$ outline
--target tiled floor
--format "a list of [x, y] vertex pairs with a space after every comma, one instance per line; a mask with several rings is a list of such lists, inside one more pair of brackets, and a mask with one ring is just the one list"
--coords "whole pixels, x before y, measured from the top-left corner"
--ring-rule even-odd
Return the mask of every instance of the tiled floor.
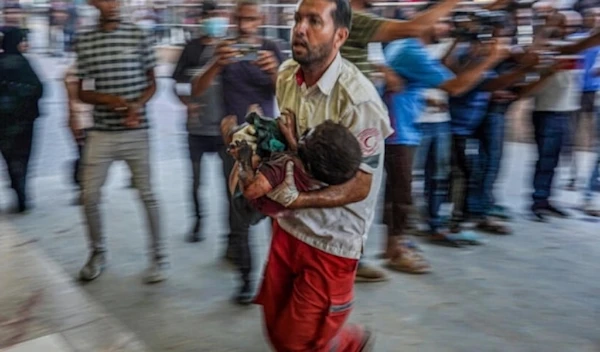
[[47, 352], [72, 352], [74, 351], [60, 334], [54, 334], [45, 336], [35, 339], [24, 342], [5, 349], [0, 350], [2, 352], [38, 352], [42, 351]]

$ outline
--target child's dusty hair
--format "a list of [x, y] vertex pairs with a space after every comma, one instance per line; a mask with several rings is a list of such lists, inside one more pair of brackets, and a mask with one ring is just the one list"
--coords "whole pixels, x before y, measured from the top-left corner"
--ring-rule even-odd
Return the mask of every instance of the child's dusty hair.
[[315, 128], [301, 140], [298, 146], [298, 155], [314, 178], [329, 185], [337, 185], [342, 184], [352, 179], [356, 174], [362, 161], [362, 152], [359, 143], [353, 134], [345, 127], [331, 121], [326, 121]]

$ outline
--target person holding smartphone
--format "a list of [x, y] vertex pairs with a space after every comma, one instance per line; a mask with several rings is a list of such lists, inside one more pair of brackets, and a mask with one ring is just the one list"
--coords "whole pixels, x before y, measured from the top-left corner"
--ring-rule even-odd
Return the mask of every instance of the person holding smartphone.
[[[188, 143], [192, 172], [191, 190], [194, 207], [194, 224], [185, 237], [188, 242], [200, 242], [204, 238], [201, 233], [202, 215], [202, 209], [201, 198], [198, 193], [200, 185], [201, 165], [202, 157], [207, 153], [218, 153], [222, 160], [226, 157], [225, 146], [220, 131], [220, 123], [224, 116], [222, 88], [220, 78], [214, 80], [211, 86], [201, 96], [191, 97], [191, 80], [198, 71], [211, 60], [215, 53], [216, 43], [227, 33], [228, 20], [218, 8], [215, 1], [204, 1], [201, 14], [202, 35], [190, 41], [183, 50], [172, 76], [175, 82], [175, 93], [181, 102], [186, 106], [187, 114], [186, 128], [188, 132]], [[229, 245], [227, 253], [231, 252]]]
[[[275, 90], [278, 68], [283, 59], [280, 49], [274, 41], [259, 36], [260, 27], [264, 20], [264, 15], [261, 11], [259, 0], [239, 0], [232, 12], [232, 37], [223, 40], [217, 45], [213, 59], [206, 64], [192, 82], [192, 95], [196, 97], [204, 94], [217, 80], [221, 79], [225, 116], [233, 115], [237, 117], [237, 124], [242, 124], [250, 108], [257, 109], [265, 116], [275, 116]], [[252, 261], [248, 238], [250, 225], [257, 223], [262, 216], [254, 210], [245, 199], [237, 197], [230, 204], [230, 213], [229, 220], [231, 241], [234, 249], [235, 262], [241, 273], [242, 285], [234, 300], [241, 304], [251, 304], [253, 297]], [[234, 159], [229, 156], [223, 160], [228, 174], [233, 170]], [[251, 140], [255, 137], [249, 134], [245, 137]]]

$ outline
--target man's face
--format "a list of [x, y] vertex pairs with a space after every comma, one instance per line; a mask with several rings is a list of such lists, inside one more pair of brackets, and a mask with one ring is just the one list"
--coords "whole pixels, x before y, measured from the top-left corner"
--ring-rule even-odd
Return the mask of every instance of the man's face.
[[239, 36], [242, 38], [250, 38], [255, 36], [258, 34], [259, 28], [262, 23], [263, 16], [258, 5], [241, 5], [233, 15], [233, 22], [237, 25]]
[[112, 21], [118, 21], [120, 17], [120, 7], [119, 0], [92, 0], [92, 5], [100, 12], [100, 16], [102, 20], [111, 22]]
[[335, 3], [327, 0], [302, 0], [299, 5], [295, 14], [295, 22], [292, 33], [292, 49], [293, 59], [302, 65], [310, 65], [316, 63], [322, 62], [333, 54], [338, 52], [349, 34], [347, 28], [336, 28], [332, 14], [336, 7]]
[[17, 26], [20, 24], [21, 20], [21, 11], [18, 9], [6, 9], [4, 15], [4, 20], [6, 25], [13, 26]]

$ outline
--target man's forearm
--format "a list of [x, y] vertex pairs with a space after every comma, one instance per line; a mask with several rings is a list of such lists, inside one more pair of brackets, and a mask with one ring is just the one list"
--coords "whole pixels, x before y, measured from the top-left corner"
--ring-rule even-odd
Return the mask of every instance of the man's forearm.
[[338, 207], [358, 202], [364, 200], [369, 194], [371, 187], [372, 179], [372, 175], [361, 171], [359, 171], [354, 179], [342, 185], [330, 186], [320, 190], [308, 192], [300, 192], [298, 198], [287, 208], [291, 209], [314, 208], [329, 208]]
[[565, 46], [558, 46], [554, 48], [560, 53], [564, 55], [575, 54], [579, 53], [584, 50], [600, 45], [600, 31], [587, 38], [581, 40], [573, 44]]
[[393, 20], [386, 20], [375, 33], [370, 41], [373, 42], [389, 42], [400, 39], [411, 37], [419, 37], [432, 26], [439, 21], [440, 18], [444, 17], [458, 4], [460, 0], [446, 0], [432, 8], [419, 14], [409, 21]]
[[482, 80], [484, 73], [497, 64], [498, 60], [489, 58], [482, 62], [470, 67], [459, 74], [454, 79], [444, 82], [439, 88], [445, 91], [452, 96], [458, 96], [463, 94], [470, 90]]
[[78, 97], [80, 101], [86, 104], [97, 106], [95, 105], [109, 105], [110, 100], [112, 99], [112, 95], [108, 94], [98, 93], [94, 91], [89, 91], [80, 89], [78, 93]]
[[519, 99], [526, 98], [534, 94], [540, 90], [546, 83], [550, 77], [552, 77], [555, 73], [555, 71], [549, 71], [541, 75], [542, 76], [538, 80], [531, 83], [525, 85], [518, 89], [517, 94]]
[[437, 5], [428, 10], [418, 14], [415, 16], [413, 18], [410, 22], [418, 23], [425, 26], [430, 27], [434, 25], [443, 17], [449, 14], [456, 6], [461, 0], [446, 0], [441, 2]]
[[156, 83], [154, 71], [153, 69], [147, 72], [148, 83], [148, 87], [144, 90], [140, 98], [134, 102], [142, 106], [145, 106], [149, 100], [153, 97], [156, 91]]
[[526, 74], [532, 70], [532, 68], [527, 66], [521, 66], [513, 71], [492, 80], [484, 85], [483, 90], [487, 91], [491, 91], [502, 90], [514, 84], [523, 78]]
[[216, 57], [204, 67], [200, 74], [192, 78], [192, 96], [198, 96], [204, 93], [211, 85], [213, 81], [221, 71], [221, 67], [219, 66]]

